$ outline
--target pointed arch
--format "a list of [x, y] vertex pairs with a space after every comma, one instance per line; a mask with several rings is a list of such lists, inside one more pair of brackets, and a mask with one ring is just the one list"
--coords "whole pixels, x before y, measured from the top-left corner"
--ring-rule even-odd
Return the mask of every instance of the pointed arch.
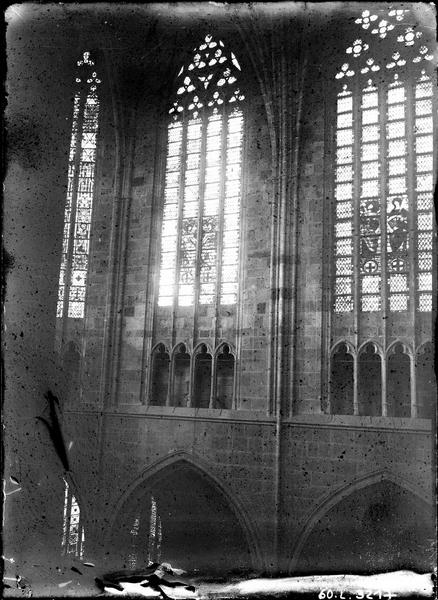
[[365, 351], [366, 351], [368, 346], [372, 347], [375, 353], [382, 357], [384, 356], [384, 351], [381, 345], [377, 340], [370, 338], [370, 339], [363, 341], [359, 346], [357, 352], [358, 357]]
[[169, 397], [170, 405], [179, 407], [190, 406], [191, 386], [191, 374], [192, 358], [186, 344], [183, 342], [176, 344], [172, 352], [171, 363], [171, 381]]
[[396, 341], [387, 349], [387, 405], [388, 415], [400, 417], [411, 417], [411, 373], [413, 369], [413, 354], [408, 345], [400, 341]]
[[235, 387], [236, 365], [236, 354], [231, 345], [226, 342], [222, 342], [217, 348], [215, 354], [215, 365], [213, 387], [213, 400], [212, 404], [214, 408], [225, 409], [229, 410], [235, 406]]
[[111, 545], [111, 537], [116, 526], [118, 518], [131, 498], [142, 489], [155, 489], [165, 482], [171, 472], [178, 473], [178, 469], [189, 469], [204, 481], [222, 498], [233, 514], [243, 534], [250, 552], [250, 559], [252, 568], [260, 568], [262, 563], [260, 547], [257, 533], [253, 526], [248, 510], [241, 501], [213, 472], [211, 467], [206, 461], [194, 454], [190, 454], [184, 451], [177, 451], [159, 459], [151, 464], [130, 484], [117, 500], [109, 520], [109, 526], [106, 536], [106, 545]]
[[194, 306], [196, 311], [198, 305], [236, 304], [237, 295], [239, 242], [240, 238], [241, 171], [243, 140], [243, 114], [240, 106], [244, 98], [238, 86], [240, 66], [235, 55], [225, 47], [222, 41], [208, 34], [193, 51], [191, 62], [182, 66], [178, 75], [174, 102], [169, 111], [168, 141], [164, 193], [164, 206], [161, 234], [160, 280], [157, 305], [164, 307]]
[[203, 341], [197, 343], [193, 350], [193, 357], [200, 353], [206, 352], [211, 355], [213, 355], [214, 354], [211, 347], [210, 343], [206, 342], [208, 341], [203, 342]]
[[168, 401], [170, 370], [170, 356], [164, 344], [160, 342], [153, 347], [151, 355], [151, 377], [150, 382], [149, 405], [152, 406], [165, 406]]
[[236, 359], [237, 353], [236, 349], [233, 344], [227, 341], [221, 341], [217, 346], [213, 354], [217, 357], [219, 354], [223, 353], [224, 349], [228, 348], [230, 354], [232, 354]]
[[207, 34], [201, 44], [193, 50], [192, 59], [190, 63], [181, 67], [177, 76], [176, 97], [168, 113], [175, 116], [186, 111], [191, 111], [195, 119], [203, 108], [219, 107], [226, 103], [234, 103], [244, 100], [244, 96], [239, 87], [240, 65], [234, 53], [228, 49], [220, 39], [213, 38], [212, 34]]
[[411, 358], [415, 357], [414, 356], [414, 352], [410, 344], [406, 342], [399, 339], [392, 341], [389, 345], [386, 351], [386, 354], [389, 358], [390, 355], [395, 353], [398, 348], [401, 348], [403, 352]]
[[206, 343], [200, 343], [195, 349], [193, 355], [193, 381], [191, 402], [191, 406], [197, 408], [209, 408], [211, 405], [212, 382], [213, 368], [212, 354], [210, 349]]
[[382, 414], [382, 372], [383, 358], [384, 354], [382, 348], [375, 342], [369, 341], [361, 345], [358, 352], [358, 409], [360, 415], [371, 416], [378, 416]]
[[342, 484], [334, 490], [330, 492], [319, 502], [317, 506], [310, 511], [304, 521], [304, 526], [301, 533], [298, 538], [293, 551], [290, 566], [290, 573], [297, 570], [300, 556], [312, 532], [316, 526], [329, 512], [333, 508], [340, 504], [340, 502], [359, 491], [364, 490], [370, 486], [387, 482], [395, 485], [402, 490], [408, 492], [426, 504], [432, 506], [431, 498], [426, 496], [415, 483], [386, 470], [377, 470], [346, 484]]
[[171, 350], [170, 355], [172, 360], [177, 353], [186, 353], [190, 355], [191, 355], [190, 345], [185, 341], [181, 341], [176, 343]]
[[166, 352], [170, 355], [172, 351], [173, 350], [169, 350], [169, 348], [167, 344], [163, 342], [159, 341], [152, 346], [151, 353], [152, 354], [155, 352], [160, 351], [158, 352], [162, 351]]
[[346, 349], [346, 353], [350, 354], [352, 357], [356, 356], [356, 351], [352, 343], [346, 339], [342, 339], [337, 341], [333, 345], [331, 349], [330, 354], [331, 357], [344, 345]]
[[330, 409], [331, 414], [354, 414], [354, 384], [355, 358], [352, 345], [347, 342], [339, 341], [332, 350], [330, 360], [330, 372], [329, 387]]

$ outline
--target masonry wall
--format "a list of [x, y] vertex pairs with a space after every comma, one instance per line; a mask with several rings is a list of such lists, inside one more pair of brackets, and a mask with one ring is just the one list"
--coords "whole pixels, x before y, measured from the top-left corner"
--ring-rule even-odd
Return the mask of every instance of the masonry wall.
[[[184, 314], [177, 315], [176, 339], [171, 338], [169, 314], [156, 308], [166, 120], [162, 106], [171, 92], [159, 82], [161, 70], [145, 69], [143, 28], [132, 20], [116, 22], [118, 39], [131, 41], [120, 53], [102, 52], [102, 111], [86, 317], [83, 323], [68, 323], [67, 334], [77, 343], [81, 356], [81, 394], [66, 404], [60, 335], [55, 316], [71, 110], [72, 85], [58, 88], [59, 83], [72, 75], [77, 49], [65, 48], [66, 25], [55, 41], [62, 54], [38, 45], [20, 49], [24, 59], [19, 68], [34, 75], [21, 82], [13, 64], [11, 95], [22, 99], [13, 108], [33, 117], [17, 137], [38, 133], [34, 161], [28, 147], [22, 156], [17, 141], [9, 172], [8, 246], [16, 261], [8, 289], [8, 340], [11, 356], [6, 386], [10, 398], [5, 420], [17, 432], [9, 436], [7, 474], [32, 482], [11, 512], [18, 533], [13, 546], [18, 550], [27, 533], [19, 527], [20, 515], [33, 514], [35, 504], [45, 506], [29, 538], [57, 548], [62, 521], [62, 478], [65, 473], [51, 445], [50, 436], [36, 416], [48, 416], [44, 393], [49, 386], [59, 395], [61, 420], [75, 489], [86, 523], [87, 553], [104, 559], [108, 540], [119, 510], [136, 486], [147, 485], [149, 475], [172, 461], [189, 460], [220, 485], [243, 512], [253, 545], [253, 568], [290, 570], [306, 533], [327, 508], [363, 483], [389, 480], [432, 504], [431, 467], [431, 421], [421, 419], [333, 416], [325, 414], [329, 340], [326, 276], [328, 272], [327, 228], [329, 224], [331, 165], [327, 141], [334, 135], [326, 114], [327, 89], [317, 58], [327, 47], [321, 13], [312, 32], [305, 30], [316, 50], [310, 57], [302, 98], [302, 122], [298, 147], [290, 138], [286, 147], [298, 153], [297, 209], [289, 217], [297, 228], [296, 282], [287, 299], [296, 303], [296, 317], [286, 352], [293, 356], [274, 412], [268, 371], [276, 340], [271, 328], [271, 312], [276, 292], [271, 285], [276, 219], [277, 185], [273, 160], [273, 122], [246, 44], [237, 35], [234, 50], [244, 68], [246, 97], [242, 215], [241, 300], [238, 308], [220, 314], [217, 337], [208, 308], [200, 315], [196, 334]], [[170, 346], [187, 340], [190, 351], [201, 340], [213, 347], [224, 340], [236, 347], [237, 411], [148, 406], [151, 350], [158, 341]], [[166, 40], [147, 56], [148, 65], [163, 65], [163, 79], [174, 77], [179, 47], [197, 37], [174, 24]], [[102, 51], [115, 33], [103, 27], [106, 14], [100, 14], [84, 36], [83, 44], [97, 38]], [[418, 344], [431, 338], [431, 317], [423, 315], [417, 320], [416, 337]], [[276, 516], [280, 519], [279, 562], [275, 554]], [[406, 323], [395, 322], [387, 326], [410, 336]], [[377, 323], [364, 325], [366, 335], [380, 335]], [[146, 41], [154, 49], [166, 26]], [[341, 338], [353, 334], [350, 325], [336, 331]], [[39, 40], [49, 35], [44, 27]]]
[[[173, 409], [172, 414], [166, 414], [165, 409], [151, 408], [141, 414], [112, 413], [103, 417], [98, 485], [89, 464], [86, 469], [79, 452], [89, 433], [92, 421], [72, 414], [66, 424], [66, 429], [76, 441], [71, 456], [84, 499], [98, 486], [99, 491], [88, 516], [93, 550], [99, 553], [121, 506], [122, 499], [127, 500], [126, 491], [146, 484], [156, 465], [165, 466], [172, 459], [190, 459], [203, 468], [206, 477], [214, 477], [242, 507], [254, 531], [259, 556], [254, 558], [254, 568], [270, 568], [275, 562], [273, 547], [275, 504], [275, 453], [276, 441], [275, 424], [260, 413], [253, 413], [249, 418], [244, 411], [223, 413], [219, 420], [212, 410]], [[281, 567], [288, 570], [297, 546], [314, 513], [326, 502], [350, 487], [353, 492], [355, 482], [393, 481], [412, 490], [427, 502], [432, 502], [431, 471], [431, 452], [428, 420], [418, 420], [414, 429], [407, 419], [395, 427], [394, 419], [361, 418], [360, 422], [352, 417], [296, 416], [283, 424], [282, 431], [282, 451], [280, 485], [282, 535], [281, 544]]]

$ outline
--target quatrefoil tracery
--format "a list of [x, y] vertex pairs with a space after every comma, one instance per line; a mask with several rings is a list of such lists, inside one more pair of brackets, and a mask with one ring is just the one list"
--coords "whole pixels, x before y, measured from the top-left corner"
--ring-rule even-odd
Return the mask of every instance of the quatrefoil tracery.
[[194, 49], [193, 59], [187, 67], [183, 66], [178, 73], [179, 86], [176, 93], [177, 97], [168, 112], [175, 118], [186, 109], [196, 118], [202, 108], [208, 107], [216, 110], [225, 103], [243, 100], [244, 96], [236, 86], [240, 70], [240, 66], [233, 52], [227, 52], [222, 41], [216, 41], [208, 34], [201, 45]]

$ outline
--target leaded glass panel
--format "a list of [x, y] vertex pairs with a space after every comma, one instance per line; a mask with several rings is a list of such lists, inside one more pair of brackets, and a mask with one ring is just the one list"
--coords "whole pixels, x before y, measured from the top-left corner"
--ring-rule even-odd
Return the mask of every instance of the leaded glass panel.
[[433, 138], [432, 134], [427, 136], [418, 136], [416, 139], [415, 148], [417, 153], [432, 153], [433, 151]]
[[67, 316], [74, 318], [84, 317], [85, 296], [89, 257], [89, 242], [90, 238], [96, 155], [99, 108], [97, 93], [97, 86], [100, 82], [94, 70], [94, 64], [88, 52], [84, 52], [82, 59], [77, 62], [78, 74], [76, 80], [79, 89], [74, 98], [72, 130], [69, 157], [66, 206], [65, 204], [62, 260], [60, 272], [57, 317]]
[[[413, 10], [376, 8], [373, 14], [366, 9], [355, 23], [364, 30], [346, 49], [348, 56], [337, 71], [334, 82], [338, 88], [335, 150], [336, 162], [333, 169], [334, 209], [332, 270], [334, 295], [333, 308], [335, 313], [354, 313], [354, 318], [337, 318], [332, 321], [332, 338], [349, 335], [348, 345], [367, 336], [377, 336], [379, 345], [400, 335], [406, 336], [415, 324], [414, 311], [428, 312], [432, 310], [432, 293], [435, 253], [434, 240], [433, 193], [436, 182], [434, 148], [435, 97], [436, 81], [432, 74], [433, 48], [428, 47], [430, 35], [423, 23], [415, 23]], [[361, 374], [360, 361], [350, 394], [358, 404], [353, 407], [354, 414], [405, 416], [417, 416], [419, 397], [408, 400], [411, 389], [409, 375], [413, 377], [408, 360], [404, 360], [404, 368], [408, 375], [404, 391], [407, 401], [402, 413], [393, 410], [395, 403], [400, 401], [393, 394], [391, 357], [387, 357], [388, 346], [378, 349], [376, 342], [369, 353], [382, 367], [375, 371], [377, 384], [376, 407], [370, 412], [362, 412], [361, 397], [369, 397], [369, 382]], [[416, 347], [416, 334], [409, 343]], [[383, 385], [383, 375], [388, 386]], [[360, 313], [376, 313], [368, 316]]]
[[366, 144], [362, 144], [362, 150], [361, 157], [362, 161], [368, 161], [376, 159], [377, 156], [378, 158], [379, 152], [379, 145], [375, 143], [370, 143]]
[[[162, 232], [162, 248], [158, 304], [162, 306], [204, 304], [213, 304], [218, 300], [223, 303], [235, 303], [237, 298], [238, 254], [240, 231], [240, 190], [243, 126], [243, 117], [238, 103], [245, 98], [236, 86], [240, 67], [235, 55], [227, 52], [222, 42], [216, 42], [208, 35], [204, 42], [194, 52], [193, 62], [182, 68], [179, 75], [180, 86], [177, 90], [177, 97], [169, 113], [173, 116], [169, 127]], [[213, 44], [216, 49], [214, 59], [209, 56]], [[176, 234], [169, 238], [170, 230]]]
[[415, 133], [420, 134], [430, 133], [433, 129], [433, 120], [432, 116], [425, 116], [427, 117], [416, 118], [415, 121]]
[[387, 124], [387, 137], [390, 139], [404, 137], [405, 133], [405, 121], [395, 121]]
[[426, 100], [421, 100], [416, 102], [415, 105], [415, 112], [417, 116], [428, 114], [432, 113], [432, 100], [430, 99], [424, 99]]

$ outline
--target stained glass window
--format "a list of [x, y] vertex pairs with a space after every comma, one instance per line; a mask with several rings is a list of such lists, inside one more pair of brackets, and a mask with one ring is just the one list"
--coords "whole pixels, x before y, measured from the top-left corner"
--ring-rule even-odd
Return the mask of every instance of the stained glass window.
[[413, 28], [411, 10], [389, 9], [372, 11], [364, 10], [354, 24], [353, 43], [346, 48], [346, 62], [341, 65], [336, 75], [338, 81], [336, 139], [334, 250], [334, 309], [335, 313], [389, 311], [393, 312], [432, 311], [432, 244], [433, 144], [433, 79], [431, 71], [433, 55], [426, 44], [424, 32], [418, 27]]
[[154, 496], [150, 496], [150, 504], [146, 501], [143, 512], [136, 514], [133, 520], [129, 531], [130, 543], [129, 552], [126, 559], [129, 569], [138, 569], [145, 563], [147, 564], [159, 562], [161, 558], [162, 528], [161, 518], [159, 514], [157, 502]]
[[81, 516], [79, 504], [74, 496], [68, 483], [64, 479], [64, 503], [63, 526], [62, 546], [64, 554], [71, 554], [82, 559], [84, 556], [85, 537], [83, 524], [81, 521]]
[[240, 209], [243, 119], [241, 104], [244, 97], [238, 86], [240, 66], [234, 54], [226, 49], [223, 42], [208, 35], [194, 51], [192, 62], [179, 71], [176, 98], [169, 112], [171, 120], [168, 127], [168, 136], [161, 243], [160, 278], [158, 301], [159, 306], [191, 306], [199, 304], [234, 304], [237, 298], [239, 238], [240, 234]]
[[62, 255], [58, 292], [57, 317], [83, 318], [89, 256], [91, 221], [93, 200], [99, 111], [99, 103], [97, 87], [100, 82], [89, 52], [84, 52], [82, 58], [77, 63], [76, 90], [74, 98], [67, 185], [67, 195], [64, 214], [64, 223]]

